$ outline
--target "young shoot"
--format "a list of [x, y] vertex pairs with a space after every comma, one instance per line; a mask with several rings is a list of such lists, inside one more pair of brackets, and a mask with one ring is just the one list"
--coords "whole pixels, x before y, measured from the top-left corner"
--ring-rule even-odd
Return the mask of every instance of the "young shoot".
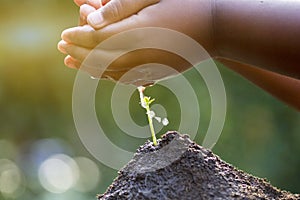
[[160, 124], [161, 123], [165, 126], [166, 126], [170, 123], [169, 122], [167, 118], [161, 119], [161, 117], [156, 116], [155, 112], [154, 111], [150, 109], [150, 104], [154, 102], [156, 100], [150, 98], [152, 97], [144, 96], [145, 87], [141, 86], [137, 88], [138, 89], [140, 97], [140, 103], [142, 107], [146, 110], [146, 112], [151, 133], [154, 146], [158, 145], [157, 144], [157, 141], [155, 132], [153, 124], [153, 119], [157, 120]]

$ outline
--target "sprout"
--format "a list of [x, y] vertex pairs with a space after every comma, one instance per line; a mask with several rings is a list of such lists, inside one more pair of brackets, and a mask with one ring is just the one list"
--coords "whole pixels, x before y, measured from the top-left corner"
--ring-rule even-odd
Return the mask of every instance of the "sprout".
[[156, 147], [157, 143], [154, 127], [153, 124], [153, 119], [157, 120], [158, 122], [164, 124], [162, 125], [166, 126], [170, 123], [169, 122], [167, 118], [161, 119], [161, 117], [156, 116], [155, 112], [154, 111], [150, 109], [150, 104], [154, 102], [156, 100], [150, 98], [152, 97], [144, 96], [145, 87], [141, 86], [137, 88], [138, 89], [140, 97], [140, 102], [142, 107], [146, 109], [146, 112], [151, 133], [152, 137], [153, 143]]

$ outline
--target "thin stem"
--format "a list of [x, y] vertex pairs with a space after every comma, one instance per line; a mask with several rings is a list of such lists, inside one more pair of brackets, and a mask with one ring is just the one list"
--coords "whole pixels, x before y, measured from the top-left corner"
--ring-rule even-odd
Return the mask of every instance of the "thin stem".
[[[143, 91], [144, 93], [145, 87], [141, 86], [137, 88], [139, 89], [138, 90], [140, 95], [140, 99], [141, 105], [145, 110], [146, 108], [146, 112], [151, 133], [154, 146], [157, 146], [157, 141], [153, 124], [153, 119], [151, 118], [155, 117], [155, 113], [154, 112], [150, 110], [150, 104], [156, 99], [151, 99], [150, 97], [144, 96]], [[151, 114], [152, 112], [152, 116]]]
[[157, 141], [154, 128], [153, 123], [152, 117], [150, 115], [150, 110], [151, 112], [150, 107], [147, 103], [146, 107], [147, 115], [150, 128], [151, 133], [154, 146], [157, 146]]

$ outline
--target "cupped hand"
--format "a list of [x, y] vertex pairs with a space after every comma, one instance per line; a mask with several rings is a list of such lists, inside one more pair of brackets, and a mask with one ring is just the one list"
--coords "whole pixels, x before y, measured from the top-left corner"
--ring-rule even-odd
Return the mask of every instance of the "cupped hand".
[[[119, 46], [113, 45], [114, 49], [108, 48], [95, 48], [101, 43], [113, 35], [137, 28], [152, 27], [159, 27], [174, 30], [187, 35], [199, 43], [212, 55], [214, 55], [214, 50], [212, 34], [212, 7], [210, 1], [200, 1], [188, 0], [184, 2], [177, 0], [163, 0], [157, 3], [157, 0], [142, 0], [138, 1], [130, 0], [112, 0], [104, 6], [97, 9], [91, 3], [85, 10], [91, 9], [87, 16], [87, 21], [90, 25], [79, 26], [65, 30], [62, 34], [62, 40], [58, 46], [61, 52], [69, 55], [65, 60], [66, 65], [73, 68], [80, 68], [87, 56], [92, 52], [93, 56], [97, 58], [97, 62], [88, 64], [90, 68], [96, 68], [101, 59], [109, 58], [115, 55], [122, 50], [129, 49], [135, 42], [140, 43], [147, 40], [151, 40], [151, 38], [146, 38], [139, 34], [134, 35], [127, 43]], [[180, 72], [192, 66], [186, 60], [166, 51], [155, 49], [144, 49], [127, 53], [114, 60], [103, 75], [118, 80], [127, 72], [134, 68], [135, 66], [147, 63], [161, 63], [169, 66]], [[132, 81], [137, 80], [152, 81], [156, 78], [151, 77], [148, 70], [147, 75], [138, 73], [136, 77], [132, 77]], [[82, 1], [76, 0], [77, 4], [82, 6]], [[168, 76], [168, 74], [163, 74], [164, 77], [158, 77], [163, 78]], [[158, 37], [153, 34], [153, 38]], [[172, 41], [174, 44], [178, 41]], [[96, 10], [92, 11], [91, 7]], [[85, 12], [81, 11], [82, 15]]]

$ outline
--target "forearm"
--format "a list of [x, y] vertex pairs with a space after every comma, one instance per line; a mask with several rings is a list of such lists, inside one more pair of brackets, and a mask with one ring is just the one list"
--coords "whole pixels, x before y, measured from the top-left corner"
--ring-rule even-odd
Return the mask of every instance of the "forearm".
[[214, 39], [219, 57], [227, 58], [252, 65], [267, 69], [294, 77], [300, 79], [300, 1], [294, 0], [215, 0], [214, 15]]
[[300, 111], [300, 80], [296, 79], [276, 73], [249, 65], [236, 62], [231, 60], [225, 59], [219, 59], [220, 62], [224, 64], [229, 68], [238, 73], [261, 88], [268, 92], [275, 97]]

